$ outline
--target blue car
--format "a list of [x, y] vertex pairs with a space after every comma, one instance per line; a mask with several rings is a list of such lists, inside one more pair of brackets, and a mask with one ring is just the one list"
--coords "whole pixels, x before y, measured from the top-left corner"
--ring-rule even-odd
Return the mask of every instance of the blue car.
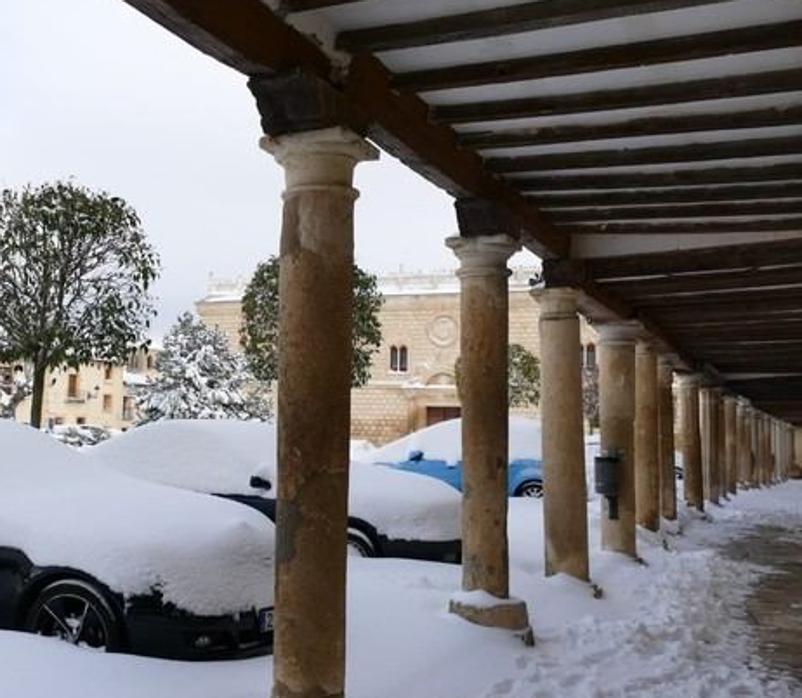
[[[442, 480], [458, 490], [462, 490], [461, 419], [442, 422], [402, 438], [375, 451], [372, 458], [373, 462], [433, 477]], [[510, 458], [508, 472], [508, 496], [542, 497], [543, 492], [543, 471], [540, 456], [540, 433], [538, 421], [513, 416], [510, 420]]]

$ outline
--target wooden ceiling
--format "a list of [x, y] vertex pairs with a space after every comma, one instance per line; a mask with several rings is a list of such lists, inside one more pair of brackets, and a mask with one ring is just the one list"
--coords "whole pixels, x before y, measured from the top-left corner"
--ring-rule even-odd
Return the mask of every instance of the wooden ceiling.
[[517, 222], [524, 244], [544, 259], [584, 258], [573, 279], [585, 289], [590, 316], [608, 313], [641, 320], [666, 350], [677, 351], [688, 365], [706, 370], [779, 417], [802, 423], [802, 339], [802, 237], [802, 3], [798, 0], [435, 0], [242, 0], [213, 4], [202, 0], [127, 0], [196, 47], [253, 78], [251, 84], [274, 135], [295, 129], [276, 90], [276, 76], [291, 76], [281, 83], [325, 98], [335, 115], [456, 197], [489, 200], [503, 207]]

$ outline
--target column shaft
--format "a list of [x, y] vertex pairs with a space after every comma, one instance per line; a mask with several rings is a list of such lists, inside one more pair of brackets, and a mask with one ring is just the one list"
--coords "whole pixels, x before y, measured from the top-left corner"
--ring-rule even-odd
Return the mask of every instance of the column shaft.
[[603, 453], [619, 455], [619, 483], [617, 503], [617, 518], [612, 518], [607, 498], [602, 499], [602, 548], [636, 556], [635, 521], [634, 440], [635, 396], [635, 336], [638, 328], [625, 322], [600, 326], [599, 373], [600, 398], [601, 447]]
[[278, 430], [278, 472], [276, 577], [275, 584], [276, 628], [274, 654], [274, 696], [280, 698], [343, 696], [345, 677], [345, 595], [350, 406], [351, 326], [353, 251], [353, 208], [357, 193], [351, 186], [353, 169], [358, 161], [377, 158], [377, 151], [355, 135], [339, 128], [263, 140], [262, 145], [285, 167], [286, 183], [280, 257], [280, 276]]
[[663, 357], [659, 357], [657, 367], [658, 393], [658, 457], [660, 477], [660, 494], [661, 514], [664, 519], [673, 520], [677, 519], [675, 462], [674, 453], [675, 448], [674, 439], [674, 411], [672, 385], [673, 381], [673, 371], [671, 363]]
[[636, 509], [636, 520], [638, 524], [654, 532], [659, 529], [659, 479], [658, 456], [657, 362], [655, 353], [649, 345], [639, 341], [636, 348], [636, 378], [634, 459], [635, 469]]
[[680, 414], [683, 432], [683, 478], [684, 494], [687, 505], [703, 511], [704, 503], [700, 424], [699, 408], [700, 404], [699, 391], [699, 377], [694, 374], [681, 374], [680, 379]]
[[543, 290], [537, 297], [540, 304], [541, 413], [544, 474], [544, 498], [543, 509], [545, 536], [545, 555], [546, 575], [565, 573], [583, 580], [589, 579], [586, 490], [583, 433], [580, 327], [577, 312], [577, 292], [570, 289], [556, 288]]

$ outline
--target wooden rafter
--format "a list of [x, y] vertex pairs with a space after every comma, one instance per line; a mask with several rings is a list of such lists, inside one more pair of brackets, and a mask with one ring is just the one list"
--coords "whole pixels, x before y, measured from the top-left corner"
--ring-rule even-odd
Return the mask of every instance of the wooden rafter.
[[464, 132], [459, 135], [460, 144], [476, 148], [494, 148], [560, 144], [589, 141], [701, 132], [721, 130], [723, 126], [730, 130], [796, 125], [802, 124], [802, 106], [791, 106], [786, 108], [769, 108], [730, 113], [719, 112], [697, 115], [659, 116], [619, 121], [606, 124], [552, 126], [491, 131], [487, 130]]
[[444, 123], [459, 124], [498, 120], [597, 112], [698, 101], [733, 98], [802, 90], [802, 68], [749, 74], [723, 78], [710, 78], [679, 83], [671, 83], [543, 97], [531, 97], [505, 100], [473, 102], [451, 105], [437, 106], [432, 109], [433, 118]]
[[[724, 0], [540, 0], [540, 1], [471, 12], [445, 15], [427, 19], [342, 32], [337, 37], [337, 48], [354, 52], [374, 52], [461, 41], [525, 32], [596, 21], [719, 3]], [[292, 0], [283, 3], [291, 7], [296, 3]], [[316, 0], [300, 0], [302, 4]]]
[[596, 150], [581, 152], [559, 152], [536, 155], [488, 158], [487, 163], [490, 168], [500, 173], [550, 171], [570, 169], [602, 168], [650, 164], [677, 163], [802, 154], [802, 136], [747, 139], [730, 139], [722, 141], [665, 146], [656, 146], [641, 148], [623, 148], [615, 150]]
[[455, 65], [445, 67], [396, 74], [392, 84], [398, 88], [417, 92], [458, 88], [500, 83], [593, 73], [628, 68], [634, 68], [729, 55], [793, 47], [802, 44], [802, 20], [785, 22], [622, 44], [547, 55], [538, 55], [524, 58]]
[[557, 229], [573, 234], [642, 235], [667, 234], [725, 234], [743, 232], [802, 232], [802, 217], [789, 218], [724, 221], [686, 222], [645, 223], [641, 222], [623, 223], [576, 224], [556, 225]]
[[802, 214], [802, 199], [797, 200], [763, 201], [744, 203], [708, 203], [688, 205], [667, 205], [632, 207], [596, 208], [557, 210], [546, 210], [554, 221], [561, 223], [614, 220], [619, 221], [667, 219], [682, 218], [712, 218], [742, 216], [759, 216], [777, 214]]

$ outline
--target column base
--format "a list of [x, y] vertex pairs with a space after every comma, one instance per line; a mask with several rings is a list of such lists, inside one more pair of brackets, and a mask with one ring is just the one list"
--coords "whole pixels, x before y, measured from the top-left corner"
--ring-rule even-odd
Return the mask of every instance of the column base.
[[521, 600], [513, 598], [501, 599], [481, 590], [467, 592], [461, 592], [454, 595], [449, 602], [449, 612], [459, 616], [468, 622], [487, 627], [506, 629], [520, 635], [524, 643], [529, 646], [534, 645], [534, 636], [529, 621], [526, 603]]

